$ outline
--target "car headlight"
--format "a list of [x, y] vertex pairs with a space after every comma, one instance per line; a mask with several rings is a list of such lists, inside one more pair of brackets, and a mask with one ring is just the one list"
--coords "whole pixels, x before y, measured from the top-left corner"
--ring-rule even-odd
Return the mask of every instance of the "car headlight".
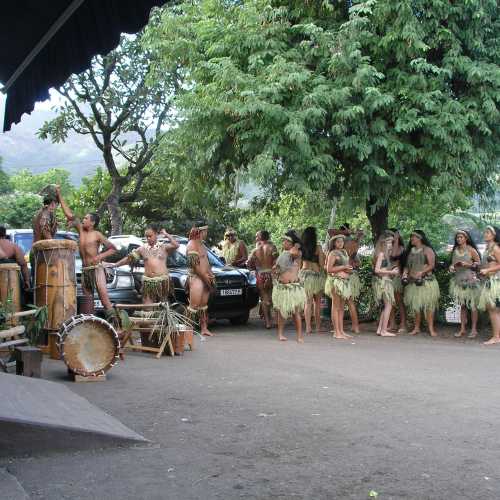
[[251, 286], [256, 286], [256, 274], [252, 272], [251, 272], [247, 274], [247, 276], [248, 284]]
[[116, 288], [129, 288], [133, 286], [132, 276], [128, 275], [118, 275], [117, 278], [116, 284]]
[[179, 278], [179, 282], [181, 286], [182, 287], [184, 288], [185, 287], [188, 276], [184, 275], [181, 275]]

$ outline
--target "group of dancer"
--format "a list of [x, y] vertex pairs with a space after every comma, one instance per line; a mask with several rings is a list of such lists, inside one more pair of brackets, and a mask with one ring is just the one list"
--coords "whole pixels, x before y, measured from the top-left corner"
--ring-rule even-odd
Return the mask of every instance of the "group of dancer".
[[[318, 333], [321, 329], [320, 305], [322, 294], [327, 295], [331, 300], [332, 334], [337, 339], [353, 338], [344, 331], [344, 318], [346, 305], [350, 313], [353, 333], [359, 333], [359, 322], [355, 303], [361, 292], [358, 251], [362, 232], [352, 232], [347, 224], [332, 232], [326, 250], [318, 243], [315, 227], [307, 227], [300, 238], [295, 231], [288, 231], [282, 238], [282, 252], [278, 253], [276, 246], [271, 242], [267, 231], [259, 231], [256, 236], [256, 248], [251, 252], [246, 267], [255, 271], [261, 300], [262, 312], [267, 329], [272, 327], [273, 309], [276, 313], [279, 341], [287, 340], [284, 334], [285, 321], [292, 316], [295, 324], [298, 343], [303, 343], [302, 316], [305, 320], [306, 334], [312, 334], [312, 317]], [[407, 317], [409, 312], [414, 318], [414, 325], [409, 335], [421, 333], [422, 321], [425, 317], [431, 337], [437, 336], [434, 324], [434, 316], [439, 304], [440, 290], [435, 274], [436, 254], [424, 231], [418, 230], [413, 231], [406, 248], [398, 229], [383, 231], [376, 244], [373, 259], [372, 289], [374, 298], [381, 309], [376, 334], [383, 337], [393, 337], [400, 333], [407, 333]], [[488, 345], [500, 343], [500, 229], [489, 225], [484, 231], [485, 251], [482, 257], [470, 234], [462, 229], [456, 232], [449, 270], [451, 275], [449, 295], [461, 306], [461, 326], [455, 337], [466, 335], [468, 312], [471, 312], [471, 329], [468, 338], [477, 337], [478, 310], [488, 311], [493, 337], [484, 343]], [[395, 324], [399, 315], [399, 325]]]
[[[353, 333], [360, 333], [356, 304], [361, 292], [359, 249], [362, 232], [353, 230], [346, 224], [331, 232], [326, 249], [319, 244], [315, 227], [307, 227], [300, 237], [292, 229], [283, 235], [281, 253], [270, 239], [269, 232], [263, 230], [256, 233], [256, 246], [248, 255], [246, 246], [231, 228], [226, 232], [220, 249], [227, 264], [254, 270], [261, 301], [261, 311], [267, 328], [271, 328], [276, 315], [279, 341], [285, 341], [284, 329], [286, 320], [291, 317], [295, 323], [298, 341], [303, 343], [302, 320], [304, 316], [306, 334], [312, 334], [313, 322], [317, 333], [321, 332], [321, 299], [324, 294], [331, 299], [332, 334], [338, 339], [350, 339], [344, 328], [345, 307], [349, 310]], [[98, 229], [99, 216], [91, 212], [80, 220], [71, 212], [57, 187], [44, 197], [44, 204], [33, 219], [34, 241], [54, 238], [57, 228], [55, 210], [59, 204], [69, 224], [79, 232], [79, 249], [82, 260], [82, 286], [88, 314], [93, 312], [95, 291], [102, 303], [108, 320], [116, 314], [107, 292], [106, 269], [142, 261], [144, 266], [142, 292], [144, 304], [164, 302], [174, 298], [167, 266], [167, 256], [179, 247], [179, 242], [164, 229], [152, 224], [145, 231], [146, 243], [114, 264], [104, 262], [118, 250]], [[372, 283], [373, 295], [381, 310], [376, 334], [388, 338], [407, 331], [407, 312], [414, 317], [413, 335], [420, 333], [424, 316], [431, 336], [438, 336], [434, 326], [434, 315], [439, 303], [440, 289], [434, 273], [436, 266], [436, 253], [422, 230], [414, 230], [406, 249], [398, 229], [383, 231], [375, 246]], [[486, 248], [482, 257], [469, 232], [462, 230], [457, 231], [451, 258], [450, 296], [461, 306], [461, 326], [455, 337], [465, 336], [469, 310], [471, 314], [471, 329], [468, 337], [473, 338], [477, 335], [478, 310], [488, 311], [493, 334], [486, 344], [500, 343], [500, 229], [489, 225], [484, 232]], [[216, 287], [205, 244], [209, 227], [200, 221], [190, 230], [186, 253], [189, 275], [186, 283], [189, 315], [200, 324], [201, 335], [211, 336], [208, 326], [208, 302]], [[0, 258], [20, 262], [26, 289], [30, 278], [21, 250], [7, 240], [4, 229], [0, 234]]]

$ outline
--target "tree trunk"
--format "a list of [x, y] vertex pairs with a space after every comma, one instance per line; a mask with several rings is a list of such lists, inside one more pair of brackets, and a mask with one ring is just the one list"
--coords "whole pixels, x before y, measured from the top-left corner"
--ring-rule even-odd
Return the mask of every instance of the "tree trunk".
[[366, 201], [366, 214], [369, 220], [371, 228], [373, 241], [375, 243], [384, 230], [387, 229], [388, 223], [388, 219], [389, 209], [387, 201], [384, 205], [377, 205], [376, 208], [373, 208], [376, 202], [377, 201], [372, 198]]
[[108, 198], [106, 203], [109, 211], [111, 226], [111, 236], [123, 234], [123, 220], [121, 210], [119, 205], [119, 201], [121, 189], [120, 187], [114, 186], [112, 191]]

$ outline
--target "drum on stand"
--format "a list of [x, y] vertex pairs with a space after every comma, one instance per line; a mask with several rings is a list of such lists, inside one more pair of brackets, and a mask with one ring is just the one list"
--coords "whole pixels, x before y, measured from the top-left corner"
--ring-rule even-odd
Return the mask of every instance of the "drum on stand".
[[20, 272], [20, 266], [14, 263], [4, 263], [0, 265], [0, 302], [4, 304], [10, 299], [11, 304], [10, 306], [13, 313], [21, 311], [21, 295]]
[[59, 332], [59, 349], [62, 358], [72, 373], [85, 377], [104, 375], [119, 360], [120, 342], [116, 330], [106, 321], [96, 316], [82, 314], [74, 317], [63, 323]]
[[35, 268], [34, 277], [34, 302], [37, 307], [47, 306], [48, 310], [47, 330], [58, 331], [64, 321], [76, 314], [76, 288], [75, 255], [77, 244], [71, 240], [44, 240], [35, 242], [32, 248]]

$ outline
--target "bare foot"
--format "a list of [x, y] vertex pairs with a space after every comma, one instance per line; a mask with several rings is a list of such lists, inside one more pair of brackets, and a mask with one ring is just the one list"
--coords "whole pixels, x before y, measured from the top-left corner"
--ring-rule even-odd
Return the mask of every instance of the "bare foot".
[[433, 337], [438, 337], [438, 335], [436, 331], [432, 330], [431, 332], [430, 330], [430, 336]]
[[454, 336], [455, 338], [459, 338], [463, 336], [466, 332], [461, 330], [460, 331], [455, 333]]
[[334, 337], [336, 339], [343, 340], [347, 340], [350, 338], [344, 334], [340, 334], [340, 335], [335, 334]]
[[312, 335], [312, 331], [306, 331], [306, 335]]
[[398, 329], [397, 333], [400, 334], [404, 334], [408, 333], [408, 331], [406, 327], [402, 327]]
[[486, 341], [482, 344], [487, 345], [491, 345], [495, 344], [500, 343], [500, 337], [493, 337], [487, 341]]
[[420, 330], [411, 330], [413, 331], [409, 332], [409, 335], [416, 335], [420, 333]]
[[343, 331], [343, 336], [347, 339], [351, 339], [354, 337], [351, 335], [347, 334], [344, 332]]
[[212, 337], [215, 335], [208, 330], [204, 330], [206, 331], [202, 331], [201, 334], [206, 337]]
[[385, 337], [396, 337], [396, 334], [386, 331], [382, 331], [380, 334], [380, 336]]
[[469, 339], [473, 339], [477, 337], [478, 333], [477, 331], [471, 331], [468, 336]]
[[287, 338], [283, 336], [279, 336], [279, 341], [285, 341], [289, 340]]
[[297, 338], [297, 342], [302, 344], [304, 343], [304, 339], [301, 337], [299, 338]]
[[376, 333], [377, 336], [380, 336], [381, 334], [380, 330], [379, 332], [378, 330]]

